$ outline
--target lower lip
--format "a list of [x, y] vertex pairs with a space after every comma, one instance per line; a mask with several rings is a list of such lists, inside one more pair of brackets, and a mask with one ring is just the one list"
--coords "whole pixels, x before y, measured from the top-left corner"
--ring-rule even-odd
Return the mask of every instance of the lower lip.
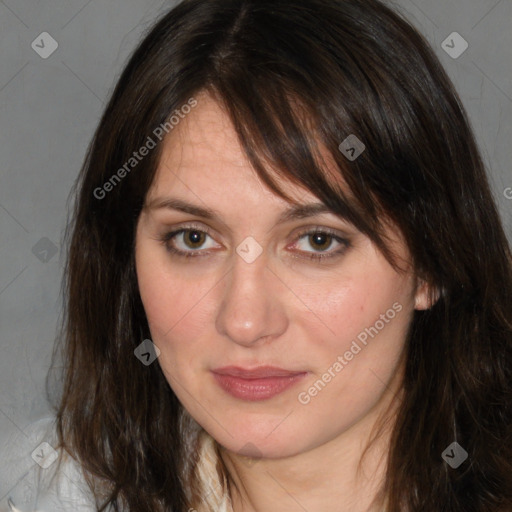
[[246, 379], [238, 377], [213, 373], [216, 380], [222, 389], [232, 396], [236, 398], [248, 401], [259, 401], [269, 399], [283, 392], [304, 378], [307, 373], [296, 374], [285, 377], [271, 377], [251, 379]]

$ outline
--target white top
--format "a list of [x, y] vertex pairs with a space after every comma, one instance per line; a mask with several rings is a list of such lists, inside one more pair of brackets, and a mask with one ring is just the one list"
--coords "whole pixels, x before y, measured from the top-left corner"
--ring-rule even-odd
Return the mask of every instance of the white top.
[[[49, 417], [35, 422], [4, 442], [4, 446], [0, 446], [0, 459], [2, 463], [0, 469], [0, 512], [97, 512], [95, 499], [83, 475], [80, 465], [65, 451], [53, 449], [58, 445], [55, 427], [55, 418]], [[213, 510], [217, 512], [232, 512], [230, 499], [222, 490], [216, 471], [217, 456], [215, 452], [215, 441], [203, 431], [199, 459], [199, 463], [196, 469], [202, 483], [202, 501], [195, 507], [196, 512], [205, 512]]]
[[[0, 470], [0, 487], [2, 495], [0, 502], [0, 512], [97, 512], [95, 500], [83, 476], [79, 465], [62, 449], [56, 450], [52, 447], [57, 445], [54, 427], [54, 418], [44, 418], [24, 429], [27, 435], [20, 432], [11, 439], [5, 441], [5, 445], [0, 447], [0, 454], [2, 462]], [[62, 459], [58, 468], [58, 456]]]

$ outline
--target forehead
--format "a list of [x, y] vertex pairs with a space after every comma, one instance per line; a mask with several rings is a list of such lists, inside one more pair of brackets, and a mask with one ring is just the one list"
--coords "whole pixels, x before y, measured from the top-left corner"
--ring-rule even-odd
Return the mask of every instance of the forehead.
[[[219, 104], [208, 93], [201, 93], [197, 98], [197, 106], [179, 122], [163, 141], [162, 151], [154, 181], [148, 196], [152, 197], [172, 190], [187, 194], [208, 194], [208, 198], [221, 194], [227, 198], [248, 188], [260, 196], [277, 197], [261, 180], [252, 166], [240, 143], [236, 132], [228, 115]], [[314, 198], [312, 193], [296, 185], [278, 178], [279, 186], [294, 199], [309, 197]]]
[[[164, 139], [160, 160], [152, 187], [148, 194], [150, 196], [170, 190], [189, 188], [188, 192], [196, 190], [207, 190], [212, 193], [220, 188], [225, 194], [234, 193], [239, 186], [248, 187], [264, 195], [278, 197], [258, 176], [241, 145], [237, 134], [229, 116], [218, 102], [208, 92], [202, 92], [196, 96], [198, 105], [184, 117]], [[267, 165], [267, 171], [287, 195], [297, 201], [313, 200], [316, 196], [305, 188], [284, 178], [278, 171], [273, 171]], [[325, 174], [345, 188], [343, 181], [329, 152], [320, 146], [320, 156]]]

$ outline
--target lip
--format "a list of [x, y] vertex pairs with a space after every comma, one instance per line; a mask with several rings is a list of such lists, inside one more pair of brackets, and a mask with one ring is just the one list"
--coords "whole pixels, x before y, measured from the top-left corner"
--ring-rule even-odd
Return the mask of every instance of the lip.
[[250, 401], [259, 401], [269, 399], [283, 392], [304, 378], [308, 372], [286, 370], [281, 368], [269, 366], [263, 366], [252, 369], [247, 369], [233, 366], [214, 369], [212, 373], [216, 381], [223, 390], [232, 396], [239, 399]]
[[277, 367], [271, 366], [261, 366], [251, 369], [247, 369], [235, 366], [227, 366], [225, 367], [219, 368], [212, 370], [212, 372], [221, 375], [225, 375], [247, 379], [253, 379], [275, 377], [288, 377], [305, 373], [304, 371], [292, 371]]

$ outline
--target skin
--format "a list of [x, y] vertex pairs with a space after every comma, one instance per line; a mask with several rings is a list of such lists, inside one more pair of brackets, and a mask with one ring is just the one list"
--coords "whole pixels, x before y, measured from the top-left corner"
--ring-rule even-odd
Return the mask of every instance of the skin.
[[[165, 139], [159, 167], [137, 225], [135, 258], [139, 287], [154, 343], [161, 351], [158, 361], [172, 389], [195, 420], [221, 445], [222, 457], [240, 492], [234, 492], [234, 511], [269, 511], [336, 510], [367, 511], [381, 482], [389, 439], [389, 425], [370, 449], [359, 472], [357, 467], [374, 426], [388, 414], [391, 420], [399, 397], [405, 336], [414, 310], [428, 308], [428, 289], [419, 283], [411, 269], [398, 273], [365, 235], [331, 212], [278, 224], [277, 217], [291, 205], [268, 189], [257, 176], [243, 152], [227, 115], [208, 94], [198, 96], [198, 105]], [[219, 387], [210, 370], [229, 365], [251, 368], [267, 364], [308, 374], [300, 383], [272, 398], [254, 403], [234, 398]], [[402, 308], [307, 404], [299, 403], [298, 394], [308, 390], [350, 347], [353, 340], [397, 303]], [[177, 236], [167, 245], [204, 255], [185, 258], [170, 253], [159, 238], [192, 222], [194, 229], [209, 229], [212, 235], [201, 238], [198, 246], [186, 245], [187, 237]], [[350, 241], [348, 246], [327, 239], [327, 254], [344, 247], [342, 253], [319, 262], [306, 256], [323, 252], [303, 231], [310, 232], [315, 228], [329, 228]], [[217, 211], [218, 219], [209, 219], [168, 208], [151, 208], [160, 198], [176, 198]], [[250, 235], [264, 251], [249, 264], [235, 250]], [[303, 203], [320, 202], [312, 193], [287, 182], [280, 184], [286, 192]], [[388, 233], [402, 262], [411, 260], [404, 243], [391, 228]]]

